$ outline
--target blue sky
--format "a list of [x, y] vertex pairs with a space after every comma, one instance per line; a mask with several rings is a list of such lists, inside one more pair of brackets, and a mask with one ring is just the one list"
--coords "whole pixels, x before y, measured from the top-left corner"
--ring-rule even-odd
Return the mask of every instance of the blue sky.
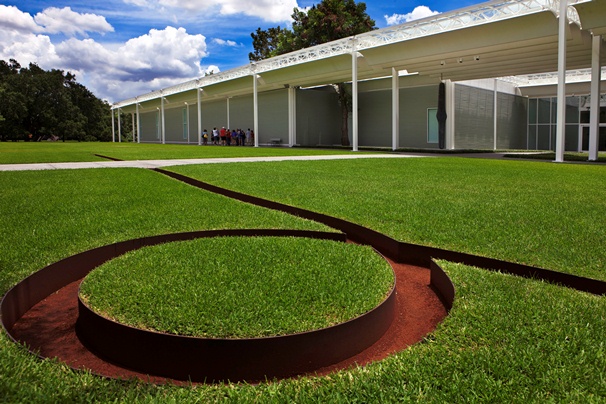
[[[252, 51], [250, 34], [260, 27], [288, 26], [293, 7], [306, 8], [319, 1], [297, 0], [106, 0], [101, 1], [79, 0], [0, 0], [0, 59], [7, 60], [13, 58], [23, 65], [33, 62], [45, 69], [60, 69], [73, 72], [79, 81], [101, 98], [114, 102], [202, 76], [207, 71], [223, 71], [248, 64], [248, 53]], [[451, 0], [389, 1], [367, 1], [367, 12], [375, 21], [378, 28], [480, 3], [476, 0]]]

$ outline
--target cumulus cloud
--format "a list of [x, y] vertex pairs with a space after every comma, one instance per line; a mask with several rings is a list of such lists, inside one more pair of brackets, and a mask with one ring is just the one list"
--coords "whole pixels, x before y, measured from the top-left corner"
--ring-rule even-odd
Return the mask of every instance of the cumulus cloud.
[[77, 34], [85, 36], [87, 32], [95, 32], [100, 33], [113, 32], [114, 28], [106, 21], [105, 17], [88, 13], [79, 13], [72, 11], [70, 7], [65, 7], [61, 9], [54, 7], [50, 7], [39, 13], [34, 18], [35, 22], [39, 25], [44, 27], [44, 31], [50, 34], [54, 34], [63, 33], [69, 35], [75, 35]]
[[[266, 21], [271, 22], [278, 22], [289, 21], [294, 8], [298, 6], [296, 0], [252, 0], [248, 1], [234, 0], [148, 0], [146, 4], [150, 5], [155, 2], [162, 6], [184, 9], [195, 12], [211, 12], [216, 9], [222, 15], [230, 15], [241, 14], [261, 18]], [[142, 1], [140, 0], [128, 0], [131, 1]]]
[[387, 25], [395, 25], [404, 23], [428, 17], [438, 14], [440, 13], [436, 11], [432, 11], [429, 7], [425, 6], [417, 6], [412, 12], [405, 14], [394, 14], [390, 16], [384, 15]]
[[36, 63], [42, 66], [48, 66], [55, 67], [58, 61], [55, 48], [48, 36], [44, 35], [37, 35], [32, 33], [28, 34], [15, 31], [8, 31], [0, 30], [0, 59], [5, 60], [14, 59], [25, 66], [31, 63]]
[[30, 33], [41, 32], [42, 28], [36, 23], [30, 14], [20, 11], [17, 7], [0, 5], [0, 31], [16, 31], [22, 33]]
[[200, 59], [207, 56], [205, 36], [199, 34], [195, 35], [188, 34], [184, 28], [176, 28], [168, 26], [163, 30], [151, 29], [148, 34], [129, 40], [117, 51], [126, 64], [134, 60], [142, 69], [151, 68], [156, 74], [174, 77], [188, 77], [201, 75]]
[[63, 24], [75, 15], [87, 16], [63, 9], [57, 15], [54, 10], [49, 13], [45, 10], [43, 15], [54, 18], [50, 20], [39, 19], [40, 13], [35, 19], [13, 7], [0, 6], [0, 59], [4, 60], [15, 59], [24, 66], [34, 62], [44, 69], [56, 69], [67, 70], [75, 74], [78, 80], [99, 97], [115, 101], [180, 83], [189, 79], [202, 76], [207, 72], [219, 72], [218, 66], [201, 67], [200, 62], [207, 54], [206, 38], [202, 35], [191, 35], [183, 28], [177, 28], [169, 26], [162, 30], [152, 29], [148, 33], [129, 40], [124, 43], [103, 44], [89, 38], [79, 39], [73, 37], [55, 44], [50, 36], [37, 33], [42, 31], [69, 33], [80, 33], [88, 31], [105, 32], [109, 29], [101, 20], [92, 18], [82, 20], [77, 30], [68, 32]]
[[205, 72], [199, 61], [207, 55], [205, 37], [201, 35], [189, 35], [184, 28], [169, 27], [162, 30], [151, 29], [148, 34], [131, 39], [122, 45], [109, 48], [90, 39], [80, 40], [73, 38], [56, 45], [56, 55], [66, 67], [72, 71], [84, 72], [78, 78], [86, 80], [90, 89], [101, 96], [115, 100], [128, 98], [134, 95], [177, 84], [192, 78], [203, 76]]
[[30, 14], [20, 11], [17, 7], [0, 5], [0, 59], [4, 60], [15, 59], [23, 65], [27, 65], [31, 62], [52, 66], [57, 60], [54, 46], [48, 36], [39, 34], [43, 31], [43, 27], [38, 26]]
[[220, 71], [219, 67], [215, 65], [209, 65], [204, 71], [205, 75], [219, 73]]

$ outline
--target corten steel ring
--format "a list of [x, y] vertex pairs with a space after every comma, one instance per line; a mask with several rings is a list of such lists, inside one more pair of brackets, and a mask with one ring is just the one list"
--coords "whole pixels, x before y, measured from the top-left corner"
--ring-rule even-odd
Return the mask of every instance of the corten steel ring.
[[[111, 362], [147, 374], [181, 380], [205, 382], [228, 380], [233, 381], [245, 380], [254, 381], [277, 377], [287, 377], [312, 371], [338, 362], [362, 351], [378, 340], [389, 327], [394, 317], [396, 292], [395, 283], [387, 298], [374, 309], [352, 320], [324, 329], [284, 336], [249, 339], [218, 339], [186, 337], [147, 331], [131, 327], [106, 319], [92, 311], [79, 300], [79, 315], [75, 330], [83, 344], [101, 357]], [[175, 241], [218, 236], [283, 236], [317, 238], [345, 242], [345, 234], [291, 230], [220, 230], [172, 234], [132, 240], [94, 249], [71, 257], [49, 266], [32, 275], [9, 291], [2, 301], [2, 322], [9, 335], [13, 325], [23, 314], [41, 300], [62, 287], [83, 277], [100, 264], [125, 253], [146, 246]]]

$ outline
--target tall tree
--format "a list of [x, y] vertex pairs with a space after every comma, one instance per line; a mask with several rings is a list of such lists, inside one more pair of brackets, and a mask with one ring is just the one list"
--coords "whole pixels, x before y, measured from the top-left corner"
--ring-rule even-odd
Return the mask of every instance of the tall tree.
[[8, 63], [0, 59], [0, 114], [4, 119], [0, 119], [0, 140], [15, 140], [27, 138], [26, 134], [32, 134], [34, 139], [57, 136], [65, 140], [111, 140], [111, 130], [109, 125], [110, 108], [108, 104], [96, 97], [82, 85], [76, 82], [75, 75], [58, 70], [45, 71], [35, 64], [23, 67], [16, 61], [11, 59]]
[[[362, 2], [357, 3], [353, 0], [323, 0], [318, 4], [313, 6], [306, 12], [295, 7], [292, 17], [293, 21], [292, 29], [270, 28], [266, 30], [257, 29], [251, 36], [253, 40], [254, 53], [249, 53], [249, 60], [255, 61], [283, 54], [370, 31], [376, 28], [374, 20], [370, 18], [366, 12], [366, 4]], [[338, 83], [333, 85], [337, 93], [342, 112], [341, 145], [350, 146], [348, 132], [348, 120], [351, 107], [351, 95], [347, 90], [348, 86], [344, 83]]]
[[279, 26], [263, 30], [259, 27], [252, 35], [254, 52], [249, 53], [249, 61], [257, 61], [272, 57], [286, 52], [280, 48], [291, 41], [292, 41], [292, 32], [287, 29], [283, 29]]

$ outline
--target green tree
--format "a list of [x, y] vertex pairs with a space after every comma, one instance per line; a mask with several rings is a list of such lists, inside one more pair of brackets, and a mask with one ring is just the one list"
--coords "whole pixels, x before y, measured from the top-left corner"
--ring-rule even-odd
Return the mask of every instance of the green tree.
[[11, 59], [8, 63], [0, 59], [0, 114], [3, 118], [0, 122], [0, 140], [4, 141], [9, 140], [17, 140], [24, 137], [26, 132], [23, 123], [27, 115], [27, 111], [26, 100], [21, 91], [21, 86], [19, 74], [21, 67], [17, 61]]
[[259, 27], [252, 35], [254, 52], [249, 52], [249, 61], [258, 61], [285, 53], [288, 53], [281, 48], [281, 47], [289, 44], [292, 40], [292, 31], [280, 28], [280, 26], [262, 30]]
[[12, 59], [8, 62], [0, 60], [0, 115], [5, 119], [0, 121], [0, 140], [18, 140], [32, 134], [34, 140], [55, 135], [64, 140], [111, 140], [110, 108], [107, 102], [100, 100], [81, 84], [77, 83], [75, 75], [61, 70], [45, 71], [35, 64], [31, 64], [25, 69], [16, 61]]
[[[376, 28], [374, 20], [370, 18], [366, 12], [366, 4], [362, 2], [357, 3], [353, 0], [323, 0], [318, 4], [313, 6], [306, 12], [295, 7], [292, 17], [293, 21], [292, 30], [277, 27], [264, 30], [259, 29], [252, 33], [254, 52], [249, 54], [249, 60], [256, 61], [309, 47], [367, 32]], [[350, 146], [348, 134], [348, 119], [351, 108], [351, 95], [345, 82], [332, 85], [337, 93], [342, 112], [341, 144], [345, 146]]]

